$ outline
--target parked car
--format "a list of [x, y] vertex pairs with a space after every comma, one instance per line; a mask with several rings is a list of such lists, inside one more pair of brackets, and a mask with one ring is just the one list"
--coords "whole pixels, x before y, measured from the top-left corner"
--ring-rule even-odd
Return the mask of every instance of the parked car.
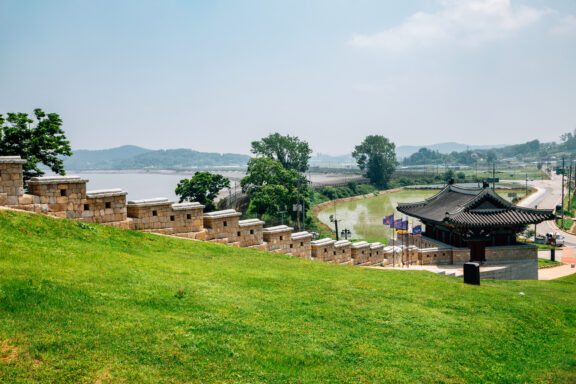
[[546, 235], [546, 244], [562, 247], [560, 246], [564, 246], [564, 241], [565, 239], [563, 235], [555, 233], [549, 232]]
[[537, 235], [535, 238], [535, 243], [540, 244], [545, 244], [546, 242], [546, 237], [543, 235]]

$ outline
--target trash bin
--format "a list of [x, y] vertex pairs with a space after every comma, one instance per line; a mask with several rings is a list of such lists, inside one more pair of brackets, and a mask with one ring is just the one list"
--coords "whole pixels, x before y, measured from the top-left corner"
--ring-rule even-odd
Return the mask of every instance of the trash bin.
[[555, 248], [551, 248], [550, 259], [551, 261], [555, 261]]
[[480, 264], [478, 263], [468, 262], [464, 264], [464, 283], [469, 284], [476, 285], [480, 285]]

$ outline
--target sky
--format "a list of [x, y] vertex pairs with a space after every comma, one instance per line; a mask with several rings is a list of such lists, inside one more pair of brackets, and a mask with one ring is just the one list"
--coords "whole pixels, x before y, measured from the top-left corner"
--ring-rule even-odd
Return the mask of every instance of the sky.
[[558, 141], [561, 134], [576, 129], [576, 0], [209, 0], [97, 0], [0, 0], [0, 112], [32, 112], [35, 107], [61, 115], [64, 129], [74, 149], [101, 149], [131, 144], [153, 149], [186, 148], [211, 152], [250, 153], [250, 143], [275, 132], [294, 135], [308, 142], [315, 153], [347, 154], [369, 134], [383, 135], [398, 145], [425, 145], [453, 141], [470, 145], [513, 144], [531, 140]]

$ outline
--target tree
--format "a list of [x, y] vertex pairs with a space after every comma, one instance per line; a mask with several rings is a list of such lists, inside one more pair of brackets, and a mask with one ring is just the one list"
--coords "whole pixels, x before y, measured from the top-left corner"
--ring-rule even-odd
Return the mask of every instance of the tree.
[[219, 174], [213, 174], [209, 172], [196, 172], [191, 179], [182, 179], [178, 184], [175, 192], [179, 197], [179, 202], [181, 203], [185, 201], [195, 201], [206, 206], [204, 210], [206, 212], [214, 211], [216, 208], [214, 201], [220, 191], [224, 188], [230, 188], [230, 180]]
[[576, 149], [576, 130], [575, 128], [574, 133], [571, 132], [565, 133], [561, 135], [561, 139], [563, 143], [564, 148], [568, 150], [572, 150]]
[[[292, 205], [297, 203], [298, 199], [298, 173], [292, 169], [285, 169], [279, 161], [266, 157], [260, 158], [252, 158], [248, 163], [247, 172], [247, 176], [241, 180], [242, 191], [250, 195], [250, 210], [255, 211], [260, 217], [264, 214], [268, 214], [272, 216], [277, 216], [279, 210], [283, 210], [285, 206], [294, 219], [298, 213], [292, 210]], [[308, 194], [308, 189], [306, 183], [300, 185], [300, 201], [301, 203]], [[304, 206], [310, 206], [307, 202]]]
[[371, 135], [366, 137], [362, 143], [356, 146], [352, 155], [356, 160], [359, 167], [376, 187], [383, 189], [387, 188], [389, 181], [397, 166], [399, 164], [396, 159], [395, 148], [395, 144], [391, 142], [386, 138], [380, 135]]
[[64, 175], [65, 171], [61, 156], [72, 156], [70, 144], [61, 128], [62, 121], [58, 114], [52, 113], [46, 114], [40, 109], [35, 109], [34, 114], [37, 123], [33, 127], [32, 124], [36, 122], [25, 113], [8, 113], [6, 119], [0, 114], [0, 151], [1, 155], [18, 156], [28, 161], [23, 166], [23, 174], [24, 180], [45, 174], [37, 165], [41, 163], [48, 167], [56, 174]]
[[300, 172], [306, 172], [309, 167], [308, 163], [311, 156], [312, 151], [306, 141], [301, 141], [298, 137], [292, 136], [283, 136], [278, 133], [274, 133], [258, 141], [251, 142], [251, 151], [253, 154], [270, 158], [279, 161], [285, 169], [291, 169]]
[[486, 154], [486, 162], [489, 163], [493, 163], [497, 160], [497, 156], [495, 152], [493, 151], [488, 151]]

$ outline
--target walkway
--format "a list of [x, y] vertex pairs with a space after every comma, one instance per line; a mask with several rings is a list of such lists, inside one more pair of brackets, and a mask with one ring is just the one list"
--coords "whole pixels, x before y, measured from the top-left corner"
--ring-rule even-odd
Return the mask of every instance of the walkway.
[[556, 267], [544, 268], [538, 270], [538, 280], [551, 280], [567, 276], [576, 273], [576, 268], [572, 268], [570, 264], [566, 265], [562, 265]]
[[574, 249], [569, 247], [564, 247], [562, 253], [561, 260], [563, 263], [570, 264], [576, 264], [576, 257], [574, 253]]

